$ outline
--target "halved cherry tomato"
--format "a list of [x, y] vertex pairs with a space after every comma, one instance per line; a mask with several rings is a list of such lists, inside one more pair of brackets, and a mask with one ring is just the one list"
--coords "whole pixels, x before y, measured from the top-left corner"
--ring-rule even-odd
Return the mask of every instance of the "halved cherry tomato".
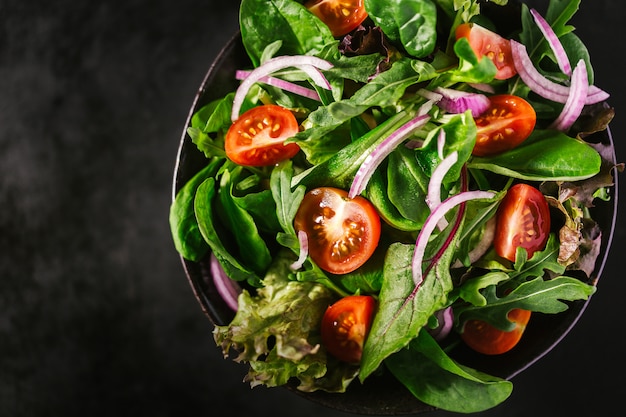
[[364, 295], [354, 295], [342, 298], [328, 308], [323, 317], [321, 327], [321, 336], [323, 344], [331, 355], [342, 361], [350, 363], [358, 363], [361, 359], [363, 346], [370, 329], [375, 306], [375, 301], [373, 297]]
[[227, 132], [225, 139], [225, 147], [226, 155], [235, 163], [248, 166], [264, 166], [273, 165], [283, 160], [291, 158], [297, 154], [300, 149], [298, 145], [294, 143], [284, 144], [285, 140], [295, 135], [299, 130], [298, 123], [295, 117], [288, 109], [275, 105], [263, 105], [252, 108], [241, 115], [231, 126]]
[[515, 262], [516, 251], [518, 247], [526, 248], [529, 259], [536, 251], [544, 249], [550, 232], [550, 215], [549, 206], [543, 194], [533, 186], [524, 183], [520, 183], [511, 187], [499, 205], [496, 215], [496, 224], [494, 240], [494, 250], [500, 256]]
[[307, 232], [309, 248], [309, 256], [321, 268], [328, 272], [336, 274], [343, 274], [353, 271], [365, 263], [374, 252], [378, 244], [381, 230], [380, 219], [373, 205], [361, 195], [349, 200], [347, 191], [329, 187], [321, 187], [309, 191], [305, 196], [295, 216], [294, 225], [296, 230]]
[[492, 31], [474, 23], [463, 23], [457, 27], [455, 34], [457, 40], [463, 37], [467, 38], [472, 49], [478, 57], [486, 56], [493, 61], [497, 69], [495, 78], [501, 80], [510, 78], [517, 73], [513, 61], [510, 42], [509, 40]]
[[525, 330], [531, 315], [531, 311], [520, 309], [514, 309], [509, 312], [507, 316], [510, 321], [514, 322], [516, 326], [513, 330], [508, 332], [501, 330], [482, 320], [469, 320], [465, 323], [461, 337], [464, 342], [471, 348], [477, 352], [489, 355], [498, 355], [510, 351], [520, 340]]
[[525, 100], [517, 96], [504, 94], [489, 97], [490, 105], [486, 111], [475, 119], [477, 130], [476, 142], [472, 154], [478, 156], [491, 156], [515, 148], [530, 136], [536, 124], [536, 113], [532, 106]]
[[368, 16], [362, 0], [310, 0], [305, 3], [306, 7], [329, 27], [334, 37], [339, 37], [345, 35], [358, 27]]

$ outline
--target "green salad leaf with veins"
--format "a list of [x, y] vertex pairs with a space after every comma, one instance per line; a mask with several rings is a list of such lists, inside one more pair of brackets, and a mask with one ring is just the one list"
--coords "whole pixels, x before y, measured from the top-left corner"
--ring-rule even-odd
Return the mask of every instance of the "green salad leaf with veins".
[[[233, 321], [215, 326], [214, 338], [225, 354], [251, 366], [245, 379], [253, 385], [278, 386], [294, 382], [302, 391], [344, 392], [348, 387], [387, 372], [394, 376], [419, 400], [437, 408], [466, 413], [486, 410], [506, 400], [512, 390], [512, 382], [463, 365], [453, 358], [466, 322], [479, 319], [505, 332], [516, 328], [507, 314], [516, 308], [544, 314], [559, 314], [573, 302], [589, 298], [595, 291], [591, 276], [600, 245], [600, 231], [589, 210], [596, 198], [607, 199], [614, 167], [601, 146], [584, 141], [589, 134], [606, 129], [614, 111], [602, 103], [586, 105], [570, 128], [558, 129], [551, 122], [567, 112], [563, 103], [540, 96], [524, 73], [500, 80], [498, 64], [488, 56], [478, 56], [470, 39], [455, 34], [468, 21], [496, 31], [498, 24], [481, 11], [482, 0], [363, 0], [369, 18], [346, 36], [334, 37], [329, 27], [300, 0], [242, 0], [240, 8], [241, 39], [251, 62], [246, 74], [281, 57], [313, 57], [330, 64], [318, 73], [328, 85], [322, 88], [310, 66], [281, 68], [270, 75], [280, 82], [274, 85], [267, 77], [249, 86], [242, 96], [236, 90], [196, 110], [187, 131], [190, 139], [206, 157], [206, 165], [177, 192], [170, 211], [170, 224], [175, 246], [183, 258], [196, 262], [212, 257], [230, 281], [242, 287]], [[371, 257], [359, 267], [342, 275], [324, 270], [308, 255], [294, 222], [307, 192], [317, 187], [333, 187], [366, 197], [382, 221], [380, 241]], [[300, 128], [286, 142], [298, 144], [300, 151], [292, 158], [264, 166], [239, 165], [226, 155], [225, 140], [235, 106], [242, 112], [271, 102], [295, 114]], [[452, 91], [469, 96], [507, 94], [525, 99], [536, 111], [537, 123], [527, 139], [514, 148], [492, 155], [476, 155], [481, 130], [471, 106], [453, 112], [440, 100]], [[544, 195], [551, 208], [552, 227], [544, 246], [532, 253], [519, 246], [510, 260], [498, 255], [489, 240], [498, 209], [509, 189], [516, 183], [531, 184]], [[328, 352], [319, 330], [327, 307], [339, 299], [353, 294], [371, 295], [377, 303], [359, 363], [346, 363]], [[592, 94], [591, 87], [580, 87], [582, 68], [569, 75], [560, 70], [559, 52], [547, 41], [532, 10], [522, 4], [518, 31], [499, 35], [523, 45], [540, 76], [567, 89], [571, 79], [571, 90]], [[588, 52], [569, 23], [581, 0], [551, 0], [544, 18], [572, 63], [583, 62], [589, 86], [593, 86], [593, 72]], [[441, 340], [433, 330], [441, 327], [443, 310], [453, 311], [452, 332]], [[361, 189], [354, 188], [373, 158], [377, 161]], [[506, 0], [492, 0], [490, 7], [506, 7]], [[441, 201], [429, 207], [435, 194]], [[404, 137], [398, 133], [410, 125]]]

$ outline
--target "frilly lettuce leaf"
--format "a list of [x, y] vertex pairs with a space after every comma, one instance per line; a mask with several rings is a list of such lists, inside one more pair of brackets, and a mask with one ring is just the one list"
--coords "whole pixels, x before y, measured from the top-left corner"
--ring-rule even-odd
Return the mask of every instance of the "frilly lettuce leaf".
[[325, 310], [337, 297], [325, 286], [311, 282], [289, 281], [289, 266], [293, 259], [288, 256], [278, 256], [263, 281], [265, 285], [254, 294], [244, 290], [238, 300], [239, 308], [232, 322], [225, 326], [215, 326], [214, 338], [226, 357], [233, 350], [238, 353], [234, 360], [238, 362], [249, 362], [250, 369], [245, 379], [252, 385], [278, 386], [286, 384], [294, 377], [300, 381], [299, 389], [306, 391], [321, 389], [329, 391], [343, 392], [358, 371], [358, 367], [345, 365], [334, 366], [329, 374], [331, 360], [321, 346], [319, 328]]

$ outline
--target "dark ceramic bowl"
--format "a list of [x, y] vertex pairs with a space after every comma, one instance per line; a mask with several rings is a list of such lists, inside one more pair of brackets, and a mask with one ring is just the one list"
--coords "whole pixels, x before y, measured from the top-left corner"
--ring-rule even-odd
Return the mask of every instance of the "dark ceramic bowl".
[[[497, 356], [486, 356], [477, 354], [460, 344], [450, 355], [463, 364], [503, 378], [510, 379], [530, 366], [551, 350], [570, 331], [584, 311], [590, 300], [571, 303], [568, 311], [555, 315], [533, 315], [532, 325], [528, 327], [522, 340], [516, 348], [505, 354]], [[363, 384], [353, 383], [344, 394], [332, 394], [323, 392], [303, 393], [292, 387], [287, 387], [310, 400], [341, 411], [367, 415], [395, 415], [423, 413], [434, 409], [418, 400], [392, 376], [383, 374], [369, 379]], [[250, 63], [242, 45], [240, 35], [236, 34], [224, 47], [209, 69], [190, 110], [186, 126], [190, 124], [191, 116], [200, 108], [214, 99], [220, 98], [237, 88], [238, 84], [233, 75], [237, 69], [250, 68]], [[181, 258], [186, 276], [203, 311], [214, 325], [225, 325], [231, 321], [234, 314], [214, 288], [208, 258], [199, 262], [191, 262]], [[611, 190], [612, 198], [610, 202], [598, 201], [592, 212], [593, 216], [599, 223], [602, 233], [601, 253], [597, 260], [594, 274], [589, 281], [597, 282], [604, 268], [613, 234], [617, 209], [617, 177]], [[206, 160], [184, 130], [181, 138], [175, 171], [173, 189], [174, 195], [191, 177], [205, 166]], [[512, 27], [519, 16], [519, 5], [506, 7], [506, 13], [498, 12], [498, 21]], [[611, 160], [615, 163], [615, 157], [612, 138], [609, 130], [594, 134], [593, 141], [610, 145], [612, 155]]]

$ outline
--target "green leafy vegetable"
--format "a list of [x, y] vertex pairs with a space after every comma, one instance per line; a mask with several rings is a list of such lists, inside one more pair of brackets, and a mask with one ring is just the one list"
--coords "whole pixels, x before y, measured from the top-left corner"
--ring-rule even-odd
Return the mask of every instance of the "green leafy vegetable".
[[518, 179], [536, 181], [573, 181], [587, 179], [599, 173], [601, 165], [601, 157], [589, 144], [570, 137], [560, 132], [548, 130], [536, 130], [528, 139], [515, 149], [506, 152], [492, 157], [475, 157], [467, 165], [472, 168], [481, 169]]
[[486, 410], [499, 404], [508, 398], [512, 392], [513, 386], [511, 382], [485, 374], [459, 364], [448, 356], [427, 332], [420, 332], [419, 336], [406, 348], [386, 360], [385, 364], [395, 377], [399, 380], [420, 400], [435, 407], [461, 413], [472, 413]]

